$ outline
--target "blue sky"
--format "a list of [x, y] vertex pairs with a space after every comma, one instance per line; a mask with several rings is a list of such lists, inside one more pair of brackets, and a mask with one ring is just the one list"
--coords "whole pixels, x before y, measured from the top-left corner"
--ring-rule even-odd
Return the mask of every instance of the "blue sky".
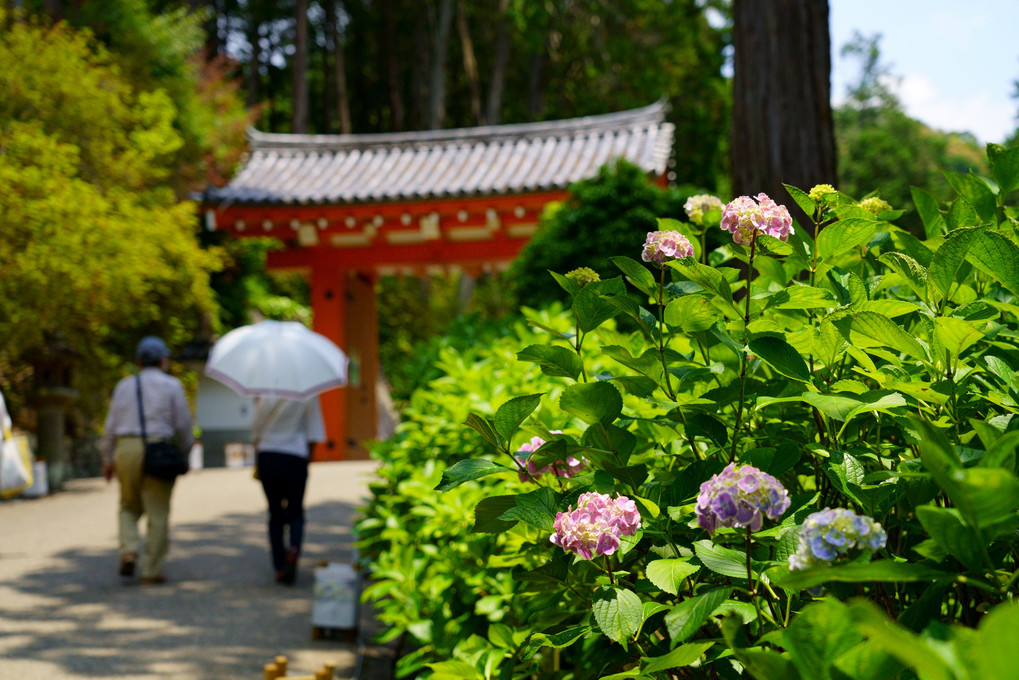
[[891, 74], [901, 79], [896, 90], [908, 114], [939, 130], [972, 132], [981, 142], [1001, 142], [1016, 129], [1019, 101], [1011, 98], [1014, 88], [1013, 81], [1019, 79], [1019, 0], [829, 0], [832, 50], [832, 97], [835, 104], [845, 97], [846, 86], [858, 78], [861, 69], [857, 59], [840, 57], [841, 47], [852, 38], [854, 28], [867, 37], [880, 32], [882, 61], [890, 67]]

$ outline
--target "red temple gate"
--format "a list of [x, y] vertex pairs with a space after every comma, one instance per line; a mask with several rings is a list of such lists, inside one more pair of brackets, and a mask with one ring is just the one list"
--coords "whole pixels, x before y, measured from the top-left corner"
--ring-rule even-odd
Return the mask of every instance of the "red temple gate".
[[363, 442], [377, 437], [378, 326], [374, 286], [379, 276], [457, 270], [473, 276], [506, 268], [535, 230], [544, 205], [566, 198], [569, 184], [593, 176], [601, 165], [622, 157], [664, 181], [673, 141], [673, 126], [664, 120], [664, 104], [658, 103], [642, 109], [568, 120], [462, 129], [364, 135], [291, 135], [250, 132], [250, 155], [234, 180], [224, 187], [207, 190], [203, 199], [207, 228], [228, 231], [236, 237], [275, 237], [286, 247], [269, 255], [269, 269], [299, 271], [309, 279], [315, 330], [336, 342], [351, 358], [350, 386], [321, 395], [329, 440], [316, 448], [315, 460], [337, 460], [367, 457]]

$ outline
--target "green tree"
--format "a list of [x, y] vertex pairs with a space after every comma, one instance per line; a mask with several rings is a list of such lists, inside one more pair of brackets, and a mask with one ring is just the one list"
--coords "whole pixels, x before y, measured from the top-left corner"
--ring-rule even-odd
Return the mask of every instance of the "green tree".
[[688, 189], [662, 188], [652, 183], [639, 168], [627, 162], [621, 161], [601, 168], [595, 177], [572, 185], [568, 201], [547, 207], [538, 230], [511, 266], [509, 276], [518, 299], [536, 307], [566, 296], [558, 287], [548, 285], [548, 271], [566, 272], [579, 267], [589, 267], [605, 278], [618, 275], [618, 271], [608, 260], [609, 255], [630, 253], [639, 256], [647, 232], [657, 230], [657, 217], [684, 218], [683, 201], [695, 191]]
[[[178, 201], [171, 186], [176, 156], [184, 141], [174, 126], [175, 108], [163, 90], [142, 91], [131, 88], [107, 50], [97, 45], [87, 33], [62, 24], [46, 28], [35, 22], [12, 22], [0, 39], [0, 217], [0, 335], [3, 339], [0, 377], [17, 381], [27, 378], [24, 368], [33, 350], [58, 338], [82, 354], [79, 387], [88, 394], [106, 393], [124, 356], [131, 356], [135, 340], [145, 333], [160, 333], [172, 344], [183, 342], [214, 309], [208, 273], [218, 266], [219, 252], [200, 249], [194, 233], [198, 223], [194, 203]], [[102, 400], [88, 399], [81, 403], [93, 416], [104, 408]]]
[[[308, 131], [365, 133], [567, 118], [643, 106], [662, 96], [673, 102], [670, 119], [676, 126], [675, 147], [684, 160], [674, 170], [677, 182], [713, 186], [724, 173], [729, 98], [727, 82], [722, 73], [728, 30], [710, 25], [706, 15], [727, 3], [695, 0], [613, 0], [606, 2], [495, 0], [348, 0], [309, 3], [307, 38]], [[239, 62], [248, 84], [249, 103], [263, 102], [257, 126], [275, 132], [293, 132], [295, 48], [299, 34], [292, 4], [267, 0], [203, 3], [229, 33], [228, 53]]]
[[[879, 185], [881, 197], [897, 209], [912, 209], [911, 187], [917, 187], [933, 195], [940, 201], [947, 201], [953, 194], [940, 169], [955, 172], [984, 171], [982, 154], [973, 135], [939, 132], [908, 116], [891, 87], [894, 77], [880, 57], [880, 35], [865, 37], [858, 33], [842, 49], [842, 54], [861, 59], [860, 78], [849, 87], [847, 101], [834, 111], [839, 167], [839, 190], [858, 198]], [[915, 230], [921, 228], [916, 215], [903, 218], [904, 225]]]
[[[61, 3], [61, 18], [73, 26], [90, 29], [98, 41], [107, 47], [109, 61], [118, 67], [122, 79], [138, 91], [162, 90], [173, 104], [173, 125], [181, 140], [170, 161], [171, 174], [166, 178], [181, 197], [210, 184], [219, 184], [231, 176], [246, 147], [245, 132], [253, 117], [245, 108], [232, 72], [232, 65], [225, 57], [205, 54], [203, 50], [206, 46], [205, 17], [211, 13], [204, 11], [193, 12], [181, 4], [147, 2], [143, 0], [88, 0], [83, 2]], [[25, 5], [41, 12], [45, 3], [36, 0]], [[167, 5], [158, 12], [158, 5]]]

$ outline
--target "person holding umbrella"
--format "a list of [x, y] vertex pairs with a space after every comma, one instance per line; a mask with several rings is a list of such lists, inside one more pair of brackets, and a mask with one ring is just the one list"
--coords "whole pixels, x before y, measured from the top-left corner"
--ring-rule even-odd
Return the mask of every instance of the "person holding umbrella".
[[204, 372], [242, 394], [256, 397], [252, 431], [257, 457], [257, 470], [269, 507], [269, 539], [276, 582], [290, 585], [295, 582], [305, 523], [303, 503], [312, 444], [327, 439], [318, 394], [346, 385], [348, 360], [344, 352], [330, 340], [297, 322], [266, 320], [232, 330], [217, 341], [211, 350]]
[[318, 397], [302, 401], [290, 399], [256, 396], [252, 428], [257, 456], [257, 471], [269, 508], [268, 534], [276, 582], [291, 585], [296, 581], [298, 560], [304, 533], [304, 497], [308, 475], [308, 465], [314, 443], [325, 440], [325, 429]]

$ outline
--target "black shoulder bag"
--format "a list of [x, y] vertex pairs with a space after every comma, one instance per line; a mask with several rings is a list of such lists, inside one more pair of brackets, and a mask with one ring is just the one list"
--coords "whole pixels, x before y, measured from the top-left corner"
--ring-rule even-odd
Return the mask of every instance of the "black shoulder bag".
[[189, 469], [189, 463], [177, 445], [173, 442], [162, 440], [147, 442], [144, 413], [142, 399], [140, 373], [136, 378], [138, 404], [141, 423], [141, 435], [144, 448], [143, 469], [143, 474], [165, 481], [174, 481], [177, 476], [187, 473]]

